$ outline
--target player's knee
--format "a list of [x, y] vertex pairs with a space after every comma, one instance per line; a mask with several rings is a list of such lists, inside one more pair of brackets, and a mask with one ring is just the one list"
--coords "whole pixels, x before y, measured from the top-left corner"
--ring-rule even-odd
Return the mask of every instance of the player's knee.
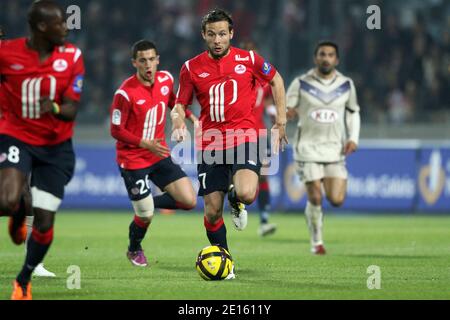
[[184, 204], [184, 210], [191, 210], [195, 208], [197, 204], [197, 199], [195, 195], [193, 195], [186, 200]]
[[178, 203], [178, 207], [181, 209], [186, 210], [191, 210], [195, 208], [197, 204], [197, 198], [194, 192], [193, 193], [185, 197], [182, 202]]
[[132, 201], [132, 204], [136, 215], [145, 223], [144, 219], [149, 222], [153, 217], [154, 213], [154, 203], [153, 198], [151, 195], [143, 199], [136, 201]]
[[236, 194], [238, 199], [243, 203], [247, 205], [249, 205], [253, 203], [256, 197], [256, 188], [253, 188], [249, 186], [244, 186], [246, 187], [241, 188], [238, 190], [236, 190]]
[[333, 207], [339, 207], [343, 205], [344, 201], [344, 196], [331, 196], [333, 197], [328, 197], [328, 199], [330, 203]]
[[214, 206], [210, 205], [206, 207], [205, 214], [207, 221], [211, 224], [215, 224], [222, 216], [222, 208], [218, 206]]
[[320, 206], [322, 202], [322, 197], [320, 193], [317, 193], [309, 195], [308, 200], [312, 205], [316, 206]]

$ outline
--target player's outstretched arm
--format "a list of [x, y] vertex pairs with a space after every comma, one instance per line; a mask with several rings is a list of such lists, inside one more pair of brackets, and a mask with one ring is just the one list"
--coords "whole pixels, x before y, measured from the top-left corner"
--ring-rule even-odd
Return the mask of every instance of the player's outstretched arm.
[[184, 140], [186, 136], [186, 130], [185, 119], [186, 115], [185, 110], [185, 106], [181, 104], [175, 104], [175, 105], [171, 112], [172, 128], [172, 137], [178, 142], [180, 142]]
[[49, 99], [49, 97], [44, 97], [40, 99], [40, 111], [41, 115], [43, 114], [50, 113], [60, 120], [68, 122], [75, 120], [77, 113], [78, 106], [78, 102], [72, 100], [67, 98], [63, 98], [63, 103], [60, 105], [56, 102]]
[[286, 134], [286, 102], [284, 82], [280, 74], [277, 71], [275, 75], [270, 84], [272, 88], [272, 93], [277, 113], [275, 123], [272, 129], [272, 135], [275, 136], [273, 149], [275, 154], [279, 153], [280, 145], [283, 152], [284, 151], [284, 147], [288, 142]]

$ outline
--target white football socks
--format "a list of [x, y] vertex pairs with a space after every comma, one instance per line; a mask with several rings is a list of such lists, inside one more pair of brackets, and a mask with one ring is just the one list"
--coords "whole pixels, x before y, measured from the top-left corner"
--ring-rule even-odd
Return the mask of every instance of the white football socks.
[[305, 212], [305, 216], [308, 227], [310, 232], [311, 244], [312, 246], [323, 245], [322, 233], [323, 219], [323, 214], [321, 206], [316, 206], [307, 201]]

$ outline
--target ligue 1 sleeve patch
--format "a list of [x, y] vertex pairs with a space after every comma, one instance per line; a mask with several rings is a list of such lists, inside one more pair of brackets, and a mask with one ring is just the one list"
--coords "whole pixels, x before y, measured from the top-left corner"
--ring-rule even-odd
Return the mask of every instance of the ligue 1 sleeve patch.
[[120, 125], [121, 123], [121, 111], [118, 109], [114, 109], [112, 115], [112, 124], [116, 125]]
[[77, 75], [75, 79], [73, 85], [73, 91], [76, 93], [81, 93], [82, 91], [83, 83], [83, 79], [84, 79], [83, 75]]
[[270, 72], [272, 68], [271, 64], [268, 62], [264, 62], [264, 63], [262, 67], [262, 72], [266, 75], [268, 75]]

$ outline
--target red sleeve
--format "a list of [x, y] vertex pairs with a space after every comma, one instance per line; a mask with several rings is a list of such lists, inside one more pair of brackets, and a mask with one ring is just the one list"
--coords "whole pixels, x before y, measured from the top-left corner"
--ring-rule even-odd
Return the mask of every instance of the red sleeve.
[[63, 96], [71, 100], [78, 102], [80, 99], [82, 90], [85, 71], [83, 57], [81, 51], [77, 47], [74, 57], [75, 61], [73, 67], [73, 69], [69, 83], [69, 85], [64, 92]]
[[253, 52], [254, 56], [253, 72], [257, 79], [263, 84], [264, 84], [271, 81], [275, 75], [277, 71], [269, 62], [264, 60], [264, 58], [259, 55], [258, 54]]
[[182, 104], [186, 106], [188, 106], [192, 104], [193, 97], [194, 87], [190, 74], [190, 73], [186, 66], [187, 61], [182, 67], [180, 72], [179, 81], [179, 87], [176, 100], [176, 104]]
[[[172, 109], [174, 108], [176, 97], [172, 90], [169, 98], [169, 108]], [[185, 109], [185, 117], [188, 118], [192, 115], [192, 111], [190, 111], [186, 106]]]
[[111, 134], [115, 139], [124, 143], [139, 146], [141, 138], [128, 131], [125, 127], [128, 117], [131, 106], [131, 104], [121, 93], [116, 93], [113, 100], [110, 110], [111, 119], [110, 130]]

